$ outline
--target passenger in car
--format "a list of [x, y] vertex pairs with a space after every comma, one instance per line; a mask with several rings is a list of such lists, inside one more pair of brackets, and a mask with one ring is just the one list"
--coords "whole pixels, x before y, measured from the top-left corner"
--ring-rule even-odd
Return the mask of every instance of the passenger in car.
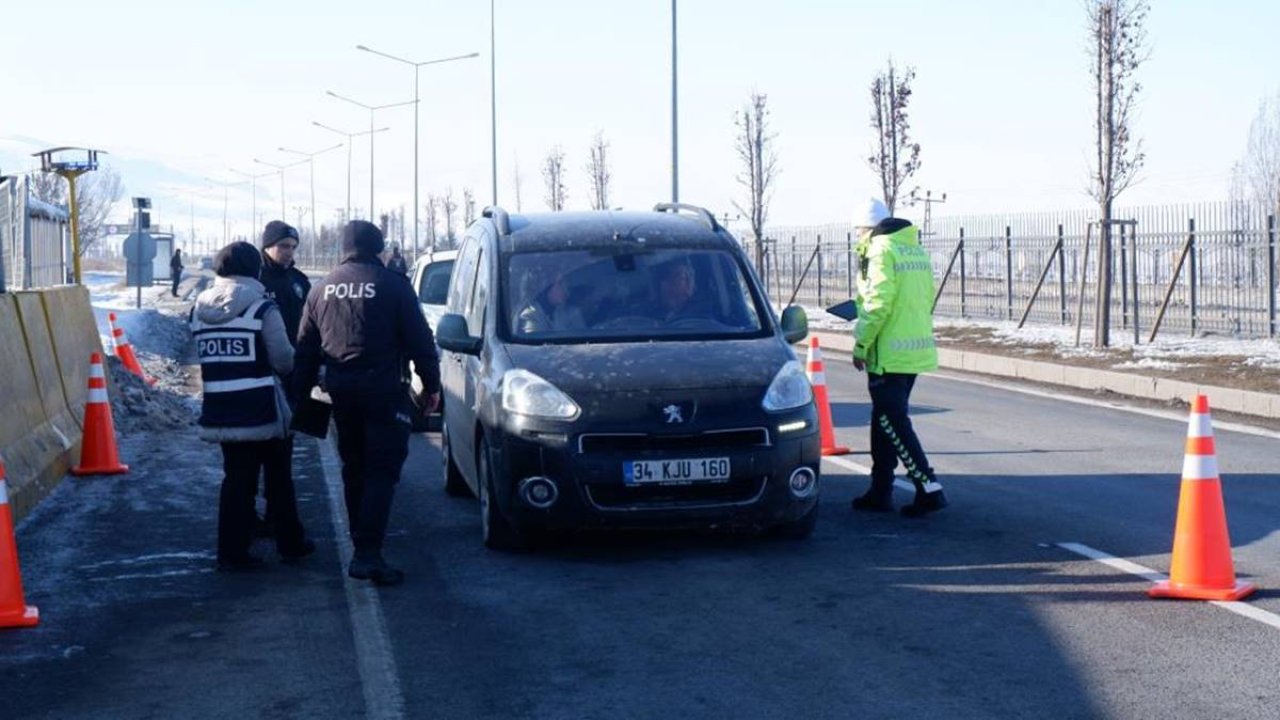
[[581, 329], [586, 326], [580, 309], [569, 303], [569, 293], [563, 273], [555, 270], [543, 271], [534, 270], [525, 277], [527, 287], [525, 295], [530, 298], [528, 304], [519, 312], [516, 325], [519, 334], [528, 334]]

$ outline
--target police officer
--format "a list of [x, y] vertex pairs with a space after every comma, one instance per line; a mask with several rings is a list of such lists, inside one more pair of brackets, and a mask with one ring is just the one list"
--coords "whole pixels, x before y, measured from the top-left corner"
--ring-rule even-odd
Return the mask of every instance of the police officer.
[[200, 293], [191, 311], [191, 326], [201, 364], [203, 388], [202, 410], [199, 420], [201, 439], [221, 444], [225, 472], [220, 494], [217, 551], [218, 569], [238, 571], [262, 566], [262, 558], [250, 554], [254, 516], [253, 505], [260, 471], [265, 471], [266, 494], [275, 516], [274, 528], [277, 550], [285, 561], [296, 561], [313, 553], [316, 545], [307, 539], [297, 514], [295, 492], [289, 469], [291, 460], [286, 443], [290, 414], [281, 379], [293, 367], [293, 355], [277, 306], [264, 297], [264, 289], [258, 279], [262, 261], [258, 250], [244, 241], [225, 246], [217, 255], [214, 268], [217, 276], [211, 287]]
[[395, 585], [402, 581], [405, 574], [387, 563], [381, 554], [395, 486], [407, 455], [411, 425], [406, 362], [412, 360], [424, 390], [415, 403], [429, 412], [439, 403], [439, 370], [433, 335], [421, 313], [412, 286], [384, 266], [379, 256], [386, 247], [382, 233], [374, 224], [354, 220], [343, 229], [343, 262], [313, 289], [306, 302], [298, 338], [295, 374], [295, 396], [304, 398], [320, 380], [320, 369], [324, 369], [323, 386], [332, 398], [344, 484], [344, 496], [355, 553], [348, 567], [348, 577], [370, 580], [379, 585]]
[[[279, 309], [291, 347], [295, 343], [306, 296], [310, 290], [310, 282], [306, 275], [295, 267], [294, 254], [300, 243], [298, 231], [282, 220], [272, 220], [264, 228], [261, 236], [262, 258], [262, 271], [260, 279], [265, 289], [265, 296], [273, 301]], [[258, 519], [255, 534], [261, 537], [269, 537], [273, 535], [272, 509], [268, 501], [264, 518]], [[291, 375], [284, 378], [286, 391], [292, 395]], [[291, 436], [286, 438], [287, 450], [291, 459], [293, 444]]]
[[909, 418], [909, 400], [917, 375], [937, 369], [937, 357], [932, 321], [934, 286], [930, 256], [920, 243], [917, 229], [907, 220], [891, 217], [886, 205], [874, 198], [859, 223], [859, 239], [854, 249], [860, 261], [853, 357], [855, 369], [867, 372], [869, 394], [872, 401], [871, 439], [872, 470], [869, 490], [852, 501], [854, 511], [891, 512], [894, 471], [900, 460], [915, 488], [914, 502], [901, 508], [903, 517], [922, 517], [948, 506], [947, 500]]

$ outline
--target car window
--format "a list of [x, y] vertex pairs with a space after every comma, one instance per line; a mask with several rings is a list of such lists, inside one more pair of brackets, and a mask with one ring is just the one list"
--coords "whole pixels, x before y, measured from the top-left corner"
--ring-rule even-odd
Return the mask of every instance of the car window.
[[481, 247], [477, 260], [477, 271], [475, 283], [475, 289], [466, 313], [468, 328], [471, 335], [476, 336], [483, 336], [484, 326], [485, 310], [488, 298], [489, 276], [487, 265], [487, 252]]
[[445, 305], [448, 299], [448, 291], [450, 279], [455, 262], [454, 260], [445, 260], [428, 264], [423, 271], [419, 280], [418, 294], [421, 303], [432, 305]]
[[464, 246], [459, 255], [456, 264], [457, 272], [453, 273], [449, 288], [448, 310], [454, 313], [465, 314], [472, 292], [476, 267], [476, 258], [478, 251], [478, 242], [473, 239], [464, 240]]
[[757, 290], [751, 285], [737, 255], [726, 250], [621, 249], [515, 252], [502, 263], [502, 315], [507, 339], [517, 342], [590, 342], [683, 339], [694, 337], [746, 337], [770, 332], [761, 319], [767, 316]]

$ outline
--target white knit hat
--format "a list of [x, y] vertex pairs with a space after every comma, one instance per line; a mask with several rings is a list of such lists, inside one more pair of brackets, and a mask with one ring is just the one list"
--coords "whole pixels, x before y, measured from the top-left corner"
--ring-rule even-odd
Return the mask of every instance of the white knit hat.
[[868, 228], [874, 227], [884, 220], [891, 216], [889, 211], [885, 204], [880, 200], [873, 197], [864, 205], [859, 214], [855, 214], [854, 221], [855, 227]]

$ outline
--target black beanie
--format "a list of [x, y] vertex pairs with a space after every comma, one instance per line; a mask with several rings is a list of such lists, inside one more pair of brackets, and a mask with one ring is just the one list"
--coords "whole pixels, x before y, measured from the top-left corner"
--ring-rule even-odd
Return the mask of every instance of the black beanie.
[[262, 260], [260, 251], [248, 242], [239, 241], [230, 244], [221, 249], [217, 254], [214, 261], [214, 268], [215, 274], [221, 277], [242, 276], [259, 279], [261, 270]]
[[261, 237], [261, 247], [265, 249], [269, 248], [284, 239], [291, 238], [297, 241], [299, 237], [297, 230], [285, 222], [278, 220], [273, 220], [266, 225]]
[[382, 231], [375, 225], [366, 221], [354, 220], [347, 224], [343, 230], [342, 247], [344, 253], [371, 256], [375, 256], [383, 252], [385, 245], [384, 237]]

